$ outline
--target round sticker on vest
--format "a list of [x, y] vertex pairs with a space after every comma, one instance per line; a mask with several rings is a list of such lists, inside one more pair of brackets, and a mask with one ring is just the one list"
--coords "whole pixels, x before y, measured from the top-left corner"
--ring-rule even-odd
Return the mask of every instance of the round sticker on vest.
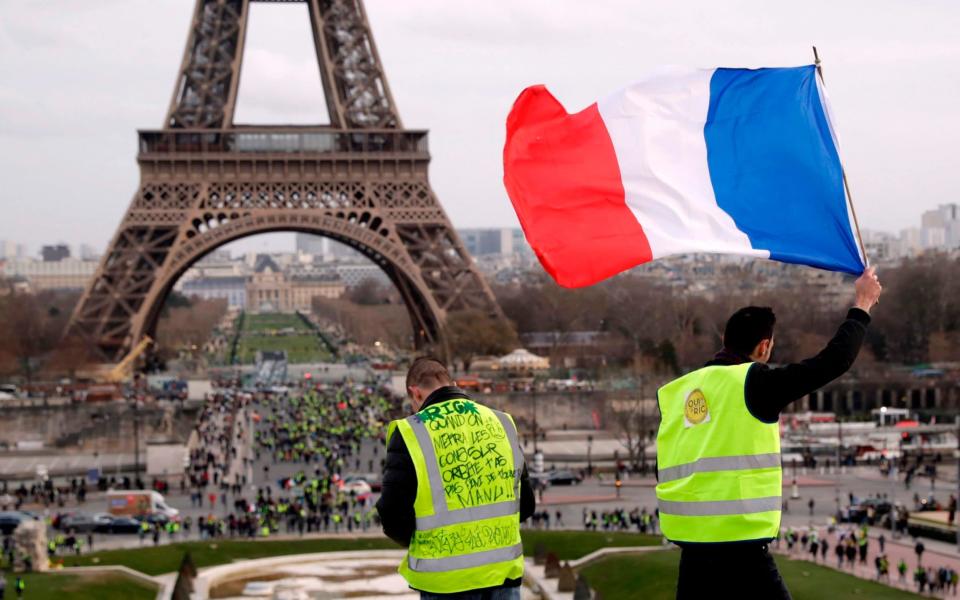
[[709, 413], [706, 398], [700, 389], [694, 389], [688, 394], [684, 403], [684, 423], [686, 427], [697, 425], [705, 422], [709, 422]]

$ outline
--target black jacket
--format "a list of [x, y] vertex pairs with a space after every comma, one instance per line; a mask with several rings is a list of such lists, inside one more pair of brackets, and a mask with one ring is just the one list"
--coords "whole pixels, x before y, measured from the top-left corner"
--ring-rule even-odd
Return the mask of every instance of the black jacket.
[[[745, 384], [745, 401], [749, 412], [762, 422], [773, 423], [778, 421], [781, 411], [793, 402], [815, 391], [845, 373], [854, 363], [863, 342], [870, 319], [870, 315], [861, 309], [851, 308], [848, 312], [846, 318], [828, 344], [815, 356], [797, 363], [776, 367], [755, 363], [749, 369]], [[727, 350], [723, 350], [704, 366], [741, 364], [751, 360]]]
[[[415, 528], [415, 518], [414, 503], [417, 491], [417, 479], [413, 461], [401, 435], [393, 435], [388, 443], [383, 475], [381, 495], [376, 505], [385, 534], [400, 545], [408, 547]], [[527, 469], [525, 464], [521, 477], [520, 520], [524, 521], [532, 515], [535, 509], [535, 497], [530, 483]], [[464, 392], [453, 385], [436, 389], [424, 402], [421, 409], [448, 400], [458, 398], [469, 398]], [[506, 580], [505, 586], [520, 586], [520, 580]]]

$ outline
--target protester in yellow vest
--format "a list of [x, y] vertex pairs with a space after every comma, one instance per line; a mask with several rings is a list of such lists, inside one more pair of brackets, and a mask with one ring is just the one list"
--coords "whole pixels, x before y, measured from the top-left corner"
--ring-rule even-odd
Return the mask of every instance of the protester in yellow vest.
[[417, 358], [408, 371], [406, 385], [414, 415], [391, 423], [387, 435], [388, 448], [384, 471], [382, 493], [377, 506], [385, 534], [409, 550], [398, 569], [412, 588], [421, 592], [421, 598], [488, 598], [498, 600], [519, 600], [523, 569], [523, 555], [519, 526], [536, 508], [513, 418], [477, 403], [456, 387], [445, 366], [435, 358]]
[[766, 546], [779, 532], [782, 501], [782, 476], [780, 460], [779, 414], [783, 408], [843, 374], [854, 362], [866, 333], [870, 310], [879, 298], [881, 287], [871, 267], [855, 282], [856, 302], [834, 337], [818, 355], [802, 362], [774, 368], [766, 366], [773, 352], [775, 315], [770, 308], [747, 307], [735, 312], [725, 326], [722, 351], [704, 367], [668, 383], [657, 392], [661, 418], [657, 441], [657, 493], [660, 524], [663, 536], [682, 547], [676, 598], [743, 598], [790, 599], [790, 595]]

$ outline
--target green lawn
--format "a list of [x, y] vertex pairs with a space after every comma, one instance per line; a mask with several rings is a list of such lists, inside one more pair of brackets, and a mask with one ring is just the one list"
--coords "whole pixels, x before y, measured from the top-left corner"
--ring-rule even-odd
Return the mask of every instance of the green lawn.
[[[176, 571], [179, 567], [183, 553], [189, 551], [197, 568], [221, 564], [237, 560], [296, 554], [335, 551], [383, 549], [399, 549], [397, 545], [386, 538], [341, 538], [264, 541], [218, 540], [190, 542], [132, 549], [102, 551], [85, 555], [63, 557], [64, 566], [123, 565], [150, 575], [155, 575]], [[554, 552], [563, 560], [577, 558], [604, 546], [658, 545], [659, 538], [629, 533], [580, 532], [566, 531], [539, 531], [523, 530], [525, 553], [532, 556], [536, 542], [543, 542], [548, 550]]]
[[[581, 570], [592, 587], [599, 591], [604, 600], [642, 597], [646, 600], [672, 600], [676, 593], [676, 580], [680, 553], [676, 551], [662, 551], [641, 555], [608, 557], [588, 565]], [[858, 599], [883, 600], [902, 600], [921, 597], [920, 596], [865, 580], [804, 561], [799, 561], [777, 556], [776, 561], [794, 600], [819, 600], [828, 597], [832, 600]]]
[[300, 331], [309, 331], [309, 329], [299, 316], [295, 314], [273, 313], [251, 314], [247, 312], [244, 319], [243, 328], [243, 332], [256, 332], [268, 330], [293, 329]]
[[[157, 594], [157, 589], [120, 575], [83, 575], [68, 573], [49, 572], [25, 574], [26, 587], [23, 598], [28, 599], [77, 598], [104, 600], [153, 600]], [[7, 574], [7, 598], [16, 598], [13, 585], [16, 577]]]
[[237, 349], [237, 357], [241, 363], [254, 363], [257, 351], [274, 351], [285, 350], [290, 364], [327, 361], [331, 356], [322, 340], [313, 333], [303, 334], [280, 336], [244, 335], [240, 338]]
[[605, 547], [619, 547], [659, 545], [661, 538], [657, 536], [643, 535], [635, 533], [615, 532], [559, 531], [525, 530], [522, 533], [525, 555], [533, 556], [537, 542], [542, 542], [547, 551], [555, 553], [560, 560], [569, 560], [578, 558]]
[[[246, 313], [243, 317], [243, 322], [237, 346], [235, 358], [242, 364], [254, 363], [257, 351], [285, 351], [291, 364], [329, 361], [332, 357], [324, 341], [304, 323], [298, 315], [277, 313], [250, 314]], [[277, 330], [293, 330], [297, 332], [289, 335], [271, 335]]]

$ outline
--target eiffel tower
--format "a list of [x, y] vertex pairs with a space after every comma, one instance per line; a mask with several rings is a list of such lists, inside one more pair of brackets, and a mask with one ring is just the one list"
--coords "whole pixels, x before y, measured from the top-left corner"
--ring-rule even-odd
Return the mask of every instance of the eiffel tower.
[[278, 0], [306, 2], [330, 121], [328, 126], [241, 126], [233, 123], [250, 5], [254, 0], [197, 0], [179, 74], [163, 128], [139, 131], [140, 185], [72, 319], [70, 330], [94, 341], [107, 360], [118, 361], [145, 335], [153, 335], [164, 300], [179, 277], [196, 261], [222, 245], [246, 236], [275, 231], [294, 231], [322, 235], [351, 246], [381, 267], [399, 290], [412, 320], [415, 346], [445, 353], [445, 320], [452, 311], [476, 309], [503, 319], [493, 294], [475, 267], [429, 184], [427, 175], [430, 158], [425, 130], [404, 129], [386, 79], [361, 0]]

